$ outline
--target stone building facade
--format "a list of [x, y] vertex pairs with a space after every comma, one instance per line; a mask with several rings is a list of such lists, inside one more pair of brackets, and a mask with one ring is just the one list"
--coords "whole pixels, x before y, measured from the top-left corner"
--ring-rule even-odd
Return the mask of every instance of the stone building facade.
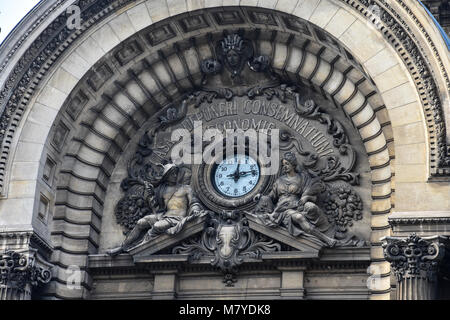
[[[419, 1], [404, 0], [42, 0], [0, 46], [0, 154], [0, 299], [358, 299], [387, 300], [444, 299], [448, 297], [448, 244], [450, 213], [450, 53], [443, 35]], [[200, 146], [195, 155], [214, 148], [214, 163], [171, 163], [171, 157], [183, 136], [180, 132], [194, 137], [182, 146]], [[222, 162], [217, 156], [229, 142], [234, 153]], [[258, 156], [265, 147], [271, 149], [270, 165]], [[225, 137], [226, 130], [234, 130], [237, 136]], [[243, 134], [255, 131], [258, 141]], [[216, 138], [224, 133], [225, 142]]]

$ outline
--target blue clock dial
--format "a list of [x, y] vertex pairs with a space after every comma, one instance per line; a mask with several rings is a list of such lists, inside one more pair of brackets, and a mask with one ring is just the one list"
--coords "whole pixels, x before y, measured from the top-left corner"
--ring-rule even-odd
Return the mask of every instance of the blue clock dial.
[[214, 174], [214, 183], [217, 191], [221, 194], [228, 197], [236, 198], [244, 196], [251, 192], [255, 188], [259, 181], [260, 177], [260, 168], [257, 162], [252, 158], [246, 155], [236, 155], [226, 159], [216, 167]]

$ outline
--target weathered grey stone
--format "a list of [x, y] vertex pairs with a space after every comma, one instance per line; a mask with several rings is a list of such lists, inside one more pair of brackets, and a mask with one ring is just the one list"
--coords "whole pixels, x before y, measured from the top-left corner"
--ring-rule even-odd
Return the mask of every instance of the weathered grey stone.
[[[446, 78], [448, 50], [423, 10], [415, 4], [402, 4], [395, 0], [383, 7], [389, 19], [391, 6], [396, 13], [395, 29], [386, 24], [382, 32], [370, 21], [364, 3], [359, 3], [357, 10], [342, 1], [226, 1], [173, 1], [151, 0], [122, 6], [120, 10], [91, 16], [89, 33], [83, 28], [61, 47], [62, 59], [45, 60], [39, 76], [27, 75], [34, 84], [27, 90], [26, 103], [10, 114], [12, 120], [4, 130], [6, 136], [2, 149], [1, 189], [8, 191], [0, 204], [0, 221], [8, 226], [32, 227], [39, 234], [49, 235], [46, 224], [37, 218], [38, 203], [41, 192], [49, 198], [56, 220], [47, 224], [68, 235], [54, 235], [52, 245], [57, 246], [53, 259], [62, 265], [85, 265], [86, 254], [69, 254], [70, 251], [103, 252], [110, 244], [119, 244], [123, 239], [122, 230], [115, 223], [114, 208], [122, 193], [118, 185], [127, 175], [127, 155], [135, 151], [138, 135], [151, 128], [147, 116], [156, 121], [156, 113], [172, 99], [188, 93], [182, 89], [192, 87], [190, 75], [200, 84], [200, 60], [215, 57], [214, 46], [204, 34], [213, 31], [214, 35], [240, 27], [248, 35], [255, 26], [263, 30], [255, 42], [258, 53], [273, 57], [277, 72], [321, 91], [330, 101], [322, 100], [319, 106], [336, 115], [344, 109], [348, 114], [359, 111], [343, 124], [358, 155], [356, 163], [363, 184], [357, 188], [362, 195], [366, 217], [353, 227], [377, 245], [382, 236], [391, 233], [385, 226], [391, 208], [404, 211], [447, 211], [449, 190], [445, 166], [437, 165], [436, 154], [448, 146], [435, 140], [444, 135], [447, 110], [439, 111], [439, 105], [449, 101]], [[199, 298], [209, 294], [212, 298], [228, 297], [279, 298], [283, 288], [282, 272], [275, 270], [244, 271], [235, 288], [223, 289], [222, 277], [212, 270], [204, 277], [193, 274], [164, 276], [158, 281], [159, 297]], [[368, 298], [369, 290], [365, 285], [365, 266], [352, 268], [352, 281], [344, 277], [348, 270], [338, 270], [327, 284], [324, 272], [313, 268], [303, 272], [308, 298]], [[95, 298], [109, 297], [150, 298], [154, 289], [152, 275], [132, 275], [128, 281], [113, 275], [110, 282], [95, 274], [95, 282], [104, 283], [104, 287], [92, 290]], [[26, 18], [0, 54], [3, 84], [13, 65], [29, 65], [18, 60], [44, 27], [38, 23], [28, 33], [21, 26], [32, 26]], [[130, 46], [123, 41], [141, 30], [137, 38], [145, 44], [141, 57], [127, 61], [107, 53], [119, 45]], [[191, 26], [193, 31], [182, 30], [174, 19], [162, 21], [168, 17], [203, 8], [214, 8], [214, 12], [198, 11], [212, 26]], [[111, 73], [95, 87], [81, 78], [100, 60], [108, 63]], [[289, 22], [278, 12], [267, 10], [276, 20], [258, 23], [264, 16], [250, 18], [249, 11], [245, 5], [288, 12], [304, 19]], [[372, 299], [389, 297], [389, 267], [384, 263], [373, 262], [382, 266], [382, 278], [378, 285], [370, 290]], [[48, 293], [70, 298], [90, 297], [87, 289], [70, 291], [61, 283], [52, 283]], [[41, 181], [48, 152], [56, 162], [57, 182], [53, 185]], [[447, 226], [440, 219], [437, 223], [442, 229], [409, 224], [401, 232], [423, 231], [428, 235], [445, 233]], [[78, 115], [65, 112], [78, 90], [83, 90], [88, 102], [82, 106]], [[57, 147], [50, 143], [62, 120], [70, 131]], [[108, 94], [126, 114], [109, 104], [99, 114], [88, 110], [93, 106], [103, 108], [102, 94]], [[38, 15], [49, 9], [45, 25], [58, 15], [44, 0], [37, 10]], [[282, 295], [302, 295], [301, 280], [293, 281], [298, 287], [286, 289]], [[374, 245], [369, 256], [376, 262], [384, 258], [380, 248]], [[186, 67], [172, 48], [174, 41], [178, 43], [187, 62]], [[436, 91], [433, 86], [441, 90], [438, 103], [425, 96]], [[303, 265], [283, 277], [299, 279]], [[137, 60], [146, 56], [156, 76]], [[423, 54], [428, 60], [424, 73], [417, 61]], [[161, 48], [168, 61], [160, 61], [155, 51]], [[67, 280], [62, 267], [56, 274], [60, 281]], [[87, 239], [70, 239], [73, 235], [92, 238], [99, 248]], [[295, 240], [278, 235], [278, 239], [296, 245]], [[83, 278], [88, 288], [93, 280], [83, 272]], [[21, 45], [15, 48], [20, 33], [26, 34]], [[269, 254], [264, 263], [282, 259]], [[200, 43], [195, 47], [188, 41], [193, 35]], [[437, 182], [429, 180], [431, 172], [438, 172]], [[148, 281], [137, 289], [132, 289], [140, 280]], [[288, 33], [296, 36], [287, 47]], [[239, 17], [245, 23], [225, 22]], [[322, 39], [322, 28], [331, 34]], [[424, 82], [426, 72], [430, 74], [430, 83]], [[157, 29], [150, 27], [153, 22], [161, 22]], [[411, 35], [413, 46], [405, 49]], [[406, 37], [395, 35], [395, 30], [400, 30]], [[137, 75], [137, 82], [130, 73], [130, 69]], [[54, 36], [53, 31], [48, 34], [48, 41]], [[244, 289], [241, 279], [250, 286]], [[241, 5], [239, 9], [223, 7]], [[365, 109], [359, 110], [367, 98]], [[346, 288], [339, 293], [335, 287]], [[19, 70], [21, 77], [27, 70]], [[301, 41], [311, 39], [308, 45]], [[313, 259], [304, 255], [300, 259]]]

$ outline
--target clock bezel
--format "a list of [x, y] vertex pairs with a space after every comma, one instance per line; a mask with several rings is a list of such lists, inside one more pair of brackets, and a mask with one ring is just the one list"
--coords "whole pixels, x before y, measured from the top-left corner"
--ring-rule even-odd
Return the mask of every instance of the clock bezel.
[[[212, 176], [217, 163], [223, 160], [221, 155], [219, 155], [215, 157], [214, 156], [211, 164], [203, 163], [199, 165], [193, 166], [193, 186], [197, 193], [199, 198], [203, 204], [211, 210], [218, 212], [225, 210], [237, 210], [235, 209], [251, 211], [256, 205], [254, 199], [257, 194], [266, 194], [269, 190], [275, 179], [275, 175], [263, 175], [263, 166], [258, 158], [254, 159], [258, 164], [260, 171], [260, 176], [257, 184], [249, 193], [243, 196], [235, 198], [226, 196], [216, 190]], [[257, 147], [252, 147], [252, 153], [247, 145], [245, 149], [245, 155], [256, 154]], [[235, 147], [234, 151], [237, 152], [237, 148]], [[223, 154], [224, 156], [226, 154], [224, 149]]]

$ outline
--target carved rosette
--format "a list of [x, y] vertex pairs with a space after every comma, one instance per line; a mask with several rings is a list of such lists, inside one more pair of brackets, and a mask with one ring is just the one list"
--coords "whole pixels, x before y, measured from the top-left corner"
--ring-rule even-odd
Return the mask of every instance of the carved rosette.
[[442, 237], [420, 237], [415, 234], [411, 234], [408, 238], [388, 237], [383, 239], [384, 254], [387, 261], [391, 263], [392, 268], [394, 271], [398, 282], [397, 295], [398, 299], [407, 300], [424, 300], [433, 299], [436, 293], [436, 283], [439, 265], [443, 259], [445, 254], [445, 245], [440, 241]]
[[13, 251], [7, 251], [0, 255], [0, 291], [2, 292], [1, 299], [14, 299], [14, 295], [8, 294], [8, 291], [15, 291], [20, 294], [24, 293], [28, 290], [27, 286], [35, 287], [39, 285], [48, 283], [51, 278], [51, 273], [49, 269], [37, 266], [33, 257]]

